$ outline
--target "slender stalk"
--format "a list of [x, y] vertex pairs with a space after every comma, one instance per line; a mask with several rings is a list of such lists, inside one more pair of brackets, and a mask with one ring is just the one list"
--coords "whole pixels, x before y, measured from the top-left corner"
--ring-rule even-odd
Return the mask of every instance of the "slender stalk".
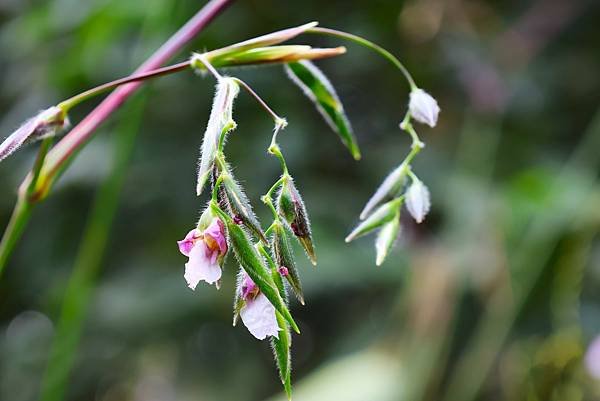
[[311, 33], [320, 34], [342, 38], [356, 43], [373, 50], [389, 61], [401, 71], [410, 85], [411, 90], [416, 89], [417, 85], [405, 66], [390, 52], [378, 45], [368, 40], [356, 35], [345, 32], [327, 28], [315, 27], [307, 30], [306, 33]]
[[[29, 188], [33, 184], [35, 189], [30, 198], [39, 201], [45, 197], [55, 181], [75, 155], [91, 137], [99, 126], [107, 119], [142, 85], [142, 81], [135, 81], [118, 88], [105, 99], [61, 140], [47, 155], [39, 174], [39, 179], [35, 180], [35, 174], [31, 173], [27, 176], [20, 188]], [[234, 1], [232, 0], [211, 0], [190, 20], [182, 27], [145, 62], [133, 74], [142, 74], [157, 69], [169, 59], [200, 32], [221, 12]], [[30, 212], [34, 203], [20, 195], [17, 201], [10, 222], [0, 243], [0, 275], [30, 216]]]
[[30, 216], [32, 208], [32, 202], [35, 184], [38, 180], [40, 171], [50, 146], [54, 138], [50, 137], [43, 140], [38, 152], [32, 171], [32, 179], [29, 186], [23, 188], [19, 192], [16, 204], [11, 218], [0, 243], [0, 277], [6, 265], [7, 261], [23, 231]]
[[[47, 162], [42, 171], [41, 179], [36, 188], [45, 195], [58, 177], [63, 165], [70, 162], [75, 153], [89, 140], [97, 128], [121, 106], [133, 92], [141, 86], [143, 82], [137, 81], [120, 87], [113, 92], [84, 119], [65, 136], [48, 154]], [[163, 45], [141, 66], [136, 70], [135, 74], [147, 72], [157, 68], [168, 60], [186, 44], [191, 40], [233, 0], [212, 0]]]
[[285, 119], [277, 115], [258, 94], [247, 84], [242, 80], [238, 78], [233, 78], [235, 81], [237, 83], [249, 93], [259, 104], [271, 117], [274, 121], [276, 125], [276, 129], [278, 127], [283, 128], [286, 124]]
[[116, 88], [122, 85], [134, 82], [142, 81], [179, 72], [190, 68], [190, 62], [188, 59], [187, 61], [149, 71], [139, 74], [135, 74], [103, 84], [78, 94], [58, 104], [57, 107], [61, 108], [64, 112], [68, 112], [73, 107], [89, 99]]

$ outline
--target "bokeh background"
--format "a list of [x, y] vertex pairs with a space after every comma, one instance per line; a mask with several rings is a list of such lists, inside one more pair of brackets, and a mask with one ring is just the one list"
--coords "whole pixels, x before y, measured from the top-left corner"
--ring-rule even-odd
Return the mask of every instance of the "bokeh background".
[[[236, 2], [176, 59], [183, 60], [191, 51], [216, 48], [263, 33], [317, 19], [324, 26], [358, 33], [388, 48], [405, 62], [419, 84], [437, 98], [443, 111], [437, 128], [418, 127], [427, 147], [416, 159], [413, 167], [432, 192], [433, 210], [421, 226], [406, 217], [398, 245], [382, 267], [375, 268], [372, 236], [346, 246], [343, 241], [368, 198], [386, 174], [402, 160], [411, 142], [397, 127], [407, 108], [407, 85], [397, 70], [368, 50], [338, 40], [307, 36], [297, 40], [319, 45], [348, 45], [348, 55], [318, 63], [335, 84], [354, 126], [364, 157], [355, 163], [304, 96], [287, 79], [280, 66], [232, 70], [250, 84], [290, 123], [279, 139], [311, 215], [319, 262], [316, 270], [297, 252], [308, 305], [291, 304], [303, 335], [293, 337], [295, 399], [363, 401], [578, 400], [600, 400], [600, 355], [588, 351], [600, 330], [600, 186], [597, 179], [600, 163], [600, 8], [595, 0], [492, 1], [472, 0], [272, 1], [250, 0]], [[0, 283], [0, 399], [8, 401], [45, 400], [151, 401], [190, 400], [284, 400], [268, 344], [254, 339], [243, 326], [230, 327], [236, 263], [230, 259], [221, 291], [202, 285], [194, 292], [187, 289], [183, 277], [184, 258], [175, 245], [193, 225], [205, 200], [195, 197], [195, 165], [212, 98], [213, 81], [186, 72], [152, 82], [107, 123], [74, 162], [49, 199], [38, 207]], [[189, 0], [0, 0], [0, 131], [2, 138], [38, 110], [88, 88], [127, 74], [204, 4]], [[259, 198], [279, 174], [278, 162], [266, 154], [272, 121], [243, 93], [234, 112], [239, 126], [228, 143], [228, 155], [263, 221], [269, 217]], [[36, 148], [34, 144], [0, 165], [0, 221], [3, 228], [9, 219], [18, 185], [32, 164]], [[77, 123], [97, 101], [75, 109], [71, 119]]]

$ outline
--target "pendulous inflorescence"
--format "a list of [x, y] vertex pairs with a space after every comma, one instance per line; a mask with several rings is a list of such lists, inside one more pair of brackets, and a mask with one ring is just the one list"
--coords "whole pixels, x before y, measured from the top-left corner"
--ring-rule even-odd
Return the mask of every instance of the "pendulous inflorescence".
[[[403, 205], [418, 223], [422, 223], [430, 208], [430, 195], [427, 188], [414, 172], [411, 165], [414, 157], [425, 147], [411, 122], [415, 121], [435, 127], [440, 109], [434, 98], [418, 87], [404, 66], [389, 52], [366, 39], [344, 32], [318, 27], [316, 21], [305, 25], [268, 34], [219, 49], [193, 55], [185, 62], [117, 80], [82, 93], [45, 110], [26, 122], [0, 145], [0, 162], [26, 143], [44, 138], [44, 143], [28, 184], [26, 201], [38, 200], [47, 194], [56, 177], [64, 170], [67, 157], [60, 154], [45, 158], [53, 137], [68, 125], [68, 113], [70, 109], [88, 99], [121, 85], [191, 69], [204, 75], [210, 74], [217, 82], [211, 111], [203, 137], [197, 169], [196, 193], [199, 197], [209, 192], [209, 199], [202, 211], [200, 219], [178, 244], [179, 250], [189, 260], [185, 263], [184, 278], [189, 288], [195, 290], [201, 281], [220, 287], [223, 267], [228, 256], [233, 253], [239, 266], [233, 309], [233, 325], [241, 320], [251, 334], [259, 340], [269, 339], [284, 389], [291, 399], [291, 356], [292, 332], [300, 332], [289, 309], [290, 291], [299, 303], [304, 305], [305, 299], [292, 243], [297, 242], [313, 265], [318, 264], [308, 211], [299, 189], [290, 172], [277, 138], [287, 124], [248, 84], [238, 78], [221, 74], [220, 70], [225, 67], [282, 63], [288, 77], [301, 89], [356, 160], [361, 158], [359, 147], [341, 101], [332, 84], [312, 60], [341, 55], [346, 51], [344, 47], [314, 48], [308, 45], [280, 45], [285, 42], [305, 33], [327, 35], [351, 41], [372, 49], [395, 65], [407, 80], [411, 88], [407, 112], [399, 127], [412, 137], [411, 151], [385, 179], [369, 200], [360, 215], [361, 223], [346, 237], [346, 242], [376, 231], [376, 265], [382, 265], [399, 234], [401, 209]], [[260, 199], [271, 213], [271, 221], [264, 230], [241, 183], [237, 181], [226, 155], [225, 147], [229, 134], [238, 127], [234, 119], [234, 105], [241, 89], [251, 95], [273, 121], [274, 128], [267, 151], [279, 161], [282, 173]]]

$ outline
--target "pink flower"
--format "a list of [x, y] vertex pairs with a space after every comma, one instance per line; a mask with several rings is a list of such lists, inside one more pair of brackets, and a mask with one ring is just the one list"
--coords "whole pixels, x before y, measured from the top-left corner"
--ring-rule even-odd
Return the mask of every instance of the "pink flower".
[[191, 230], [184, 239], [178, 242], [179, 249], [182, 254], [189, 257], [188, 263], [185, 264], [185, 272], [184, 277], [190, 289], [194, 290], [200, 281], [205, 281], [210, 284], [216, 283], [221, 277], [222, 272], [220, 265], [227, 250], [227, 243], [224, 230], [224, 226], [220, 219], [215, 218], [207, 228], [203, 231], [196, 229]]
[[275, 313], [275, 309], [265, 295], [261, 293], [259, 289], [249, 276], [244, 271], [244, 277], [240, 288], [241, 294], [245, 302], [244, 306], [240, 309], [240, 316], [244, 324], [253, 336], [260, 340], [264, 339], [268, 336], [273, 336], [277, 338], [279, 329]]

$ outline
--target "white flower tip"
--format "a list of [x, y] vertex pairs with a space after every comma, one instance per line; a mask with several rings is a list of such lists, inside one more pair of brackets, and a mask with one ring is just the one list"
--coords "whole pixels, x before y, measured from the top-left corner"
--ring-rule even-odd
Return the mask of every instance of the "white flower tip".
[[432, 128], [436, 126], [440, 109], [436, 100], [424, 90], [417, 88], [410, 93], [409, 112], [414, 119], [420, 122], [428, 125]]
[[426, 186], [419, 180], [414, 180], [413, 182], [407, 191], [406, 196], [406, 207], [411, 215], [417, 223], [421, 223], [429, 211], [431, 206], [430, 199], [430, 194]]

